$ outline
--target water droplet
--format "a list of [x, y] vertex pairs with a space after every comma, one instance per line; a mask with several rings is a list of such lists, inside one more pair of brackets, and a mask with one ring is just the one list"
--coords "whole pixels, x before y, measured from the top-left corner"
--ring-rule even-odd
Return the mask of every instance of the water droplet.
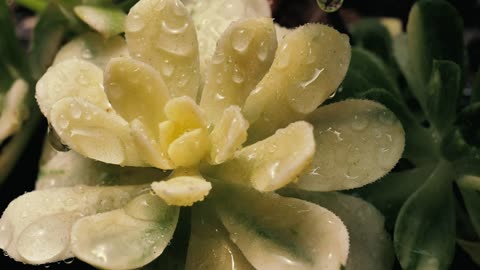
[[66, 119], [65, 119], [64, 115], [61, 115], [59, 121], [58, 119], [58, 124], [61, 129], [66, 129], [69, 125], [69, 121]]
[[81, 117], [82, 113], [81, 108], [77, 105], [72, 103], [71, 105], [70, 103], [71, 110], [71, 114], [74, 119], [79, 119]]
[[51, 146], [56, 150], [61, 152], [65, 152], [70, 150], [70, 148], [68, 146], [68, 145], [63, 144], [61, 139], [60, 137], [55, 130], [51, 125], [49, 125], [48, 130], [48, 140]]
[[318, 5], [323, 11], [328, 12], [334, 12], [338, 10], [342, 5], [343, 4], [343, 0], [317, 0], [317, 3]]
[[76, 80], [79, 84], [84, 86], [88, 85], [88, 81], [84, 74], [80, 74], [77, 78]]
[[334, 98], [337, 92], [336, 89], [334, 92], [330, 94], [328, 98], [330, 99]]
[[163, 30], [168, 33], [173, 34], [181, 34], [185, 32], [189, 25], [189, 23], [188, 22], [184, 22], [184, 23], [177, 26], [176, 25], [167, 23], [165, 20], [162, 20], [161, 25]]
[[211, 61], [212, 61], [213, 64], [217, 65], [223, 63], [224, 59], [225, 61], [225, 56], [223, 52], [216, 52], [213, 56]]
[[353, 129], [357, 131], [363, 130], [367, 127], [369, 122], [367, 118], [365, 116], [361, 115], [355, 115], [352, 124], [352, 129]]
[[87, 48], [84, 48], [82, 51], [81, 56], [82, 58], [87, 59], [91, 59], [93, 56], [91, 50]]
[[174, 70], [174, 66], [171, 64], [169, 60], [164, 60], [162, 65], [161, 66], [161, 71], [164, 76], [169, 77], [173, 74]]
[[181, 78], [177, 81], [177, 86], [179, 87], [183, 87], [187, 85], [187, 84], [190, 80], [190, 76], [187, 75], [187, 74], [183, 74], [179, 77]]
[[215, 99], [218, 100], [224, 100], [225, 98], [226, 97], [218, 93], [215, 94]]
[[172, 8], [175, 15], [182, 17], [189, 15], [187, 10], [184, 6], [182, 2], [179, 0], [175, 0], [177, 1], [174, 1]]
[[261, 62], [265, 61], [268, 55], [268, 48], [266, 43], [264, 42], [266, 41], [262, 41], [259, 46], [258, 50], [257, 51], [257, 57]]
[[237, 68], [235, 67], [233, 72], [232, 79], [235, 83], [239, 84], [243, 82], [244, 80], [244, 76], [241, 71]]
[[69, 264], [73, 263], [75, 258], [73, 256], [72, 258], [68, 258], [63, 260], [63, 261], [65, 264]]
[[302, 88], [306, 88], [307, 87], [318, 79], [320, 75], [324, 70], [324, 68], [318, 69], [319, 68], [315, 68], [310, 78], [305, 81], [301, 82], [300, 85]]
[[316, 55], [314, 54], [313, 49], [310, 42], [308, 43], [309, 49], [307, 50], [309, 50], [306, 62], [308, 63], [306, 64], [311, 64], [315, 62], [316, 59]]
[[12, 226], [9, 222], [4, 219], [2, 220], [0, 220], [0, 249], [4, 249], [5, 250], [6, 248], [10, 243], [12, 239], [13, 234], [13, 230]]
[[387, 110], [383, 110], [385, 111], [380, 112], [378, 116], [380, 122], [386, 125], [392, 125], [395, 121], [395, 115], [391, 112]]
[[237, 52], [241, 53], [245, 52], [248, 48], [251, 41], [253, 37], [253, 33], [244, 29], [236, 29], [232, 34], [232, 46]]
[[125, 29], [128, 32], [137, 32], [141, 30], [145, 27], [145, 23], [142, 17], [138, 14], [134, 14], [132, 15], [128, 15], [126, 20]]

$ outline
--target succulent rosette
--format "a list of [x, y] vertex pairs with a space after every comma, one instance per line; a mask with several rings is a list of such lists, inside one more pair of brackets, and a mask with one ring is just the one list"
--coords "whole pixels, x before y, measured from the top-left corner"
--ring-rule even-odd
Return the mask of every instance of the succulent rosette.
[[176, 0], [141, 0], [130, 11], [125, 22], [125, 39], [119, 35], [106, 40], [93, 33], [80, 37], [68, 44], [60, 51], [54, 64], [38, 82], [35, 92], [39, 107], [70, 152], [47, 151], [36, 191], [23, 195], [11, 203], [0, 220], [0, 247], [16, 260], [32, 264], [42, 264], [75, 257], [102, 269], [130, 269], [142, 267], [159, 257], [173, 236], [181, 206], [192, 206], [192, 227], [186, 262], [186, 269], [340, 269], [343, 265], [350, 269], [386, 269], [392, 261], [391, 244], [383, 227], [383, 217], [370, 205], [355, 197], [338, 193], [320, 193], [356, 188], [377, 180], [393, 168], [403, 152], [404, 136], [401, 124], [389, 110], [376, 102], [364, 100], [349, 100], [318, 107], [336, 91], [345, 75], [350, 61], [350, 47], [348, 37], [325, 25], [309, 24], [292, 30], [278, 41], [273, 19], [258, 17], [254, 11], [268, 4], [263, 1], [231, 1], [230, 5], [240, 2], [245, 9], [237, 17], [219, 12], [219, 4], [182, 3]]

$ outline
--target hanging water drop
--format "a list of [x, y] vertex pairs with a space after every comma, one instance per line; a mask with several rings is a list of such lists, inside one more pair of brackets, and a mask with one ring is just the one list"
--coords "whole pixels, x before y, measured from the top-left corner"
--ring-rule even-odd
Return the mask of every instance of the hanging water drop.
[[50, 124], [48, 128], [48, 140], [51, 146], [56, 150], [62, 152], [66, 152], [70, 150], [70, 148], [66, 145], [62, 143], [61, 139], [54, 129]]
[[246, 51], [253, 37], [252, 33], [251, 32], [244, 29], [236, 29], [232, 35], [232, 46], [237, 52], [242, 53]]
[[338, 10], [342, 5], [343, 4], [343, 0], [317, 0], [317, 3], [318, 5], [323, 11], [328, 12], [334, 12]]

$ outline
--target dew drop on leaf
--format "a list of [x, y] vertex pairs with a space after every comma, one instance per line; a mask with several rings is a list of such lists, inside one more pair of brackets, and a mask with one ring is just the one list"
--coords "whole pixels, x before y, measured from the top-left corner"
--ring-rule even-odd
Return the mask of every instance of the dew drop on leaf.
[[343, 4], [343, 0], [317, 0], [317, 3], [322, 10], [326, 12], [334, 12], [338, 10], [342, 5]]

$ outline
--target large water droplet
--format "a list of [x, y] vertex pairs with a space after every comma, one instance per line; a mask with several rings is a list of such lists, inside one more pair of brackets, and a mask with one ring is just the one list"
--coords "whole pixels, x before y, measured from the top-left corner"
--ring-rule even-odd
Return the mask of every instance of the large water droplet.
[[328, 12], [334, 12], [338, 10], [342, 5], [343, 4], [343, 0], [317, 0], [317, 3], [318, 5], [323, 11]]
[[187, 10], [184, 6], [182, 2], [178, 0], [174, 1], [172, 8], [175, 15], [182, 17], [189, 15]]
[[127, 16], [125, 27], [126, 32], [137, 32], [141, 30], [145, 27], [145, 23], [142, 17], [138, 14], [135, 14]]
[[364, 130], [368, 125], [369, 121], [368, 120], [365, 116], [361, 115], [355, 115], [352, 124], [352, 129], [358, 131]]
[[0, 249], [4, 249], [5, 250], [6, 248], [10, 243], [12, 239], [13, 233], [13, 228], [11, 224], [7, 221], [4, 219], [2, 220], [0, 220]]
[[232, 34], [232, 46], [237, 52], [241, 53], [245, 52], [248, 48], [251, 41], [253, 37], [253, 35], [251, 32], [244, 29], [236, 29]]
[[178, 42], [174, 39], [164, 37], [166, 36], [164, 35], [159, 35], [156, 44], [156, 48], [172, 54], [178, 56], [188, 56], [193, 52], [194, 48], [194, 44], [182, 42]]
[[70, 230], [73, 219], [66, 215], [58, 215], [56, 216], [47, 216], [36, 221], [23, 230], [18, 239], [17, 244], [17, 250], [20, 255], [30, 263], [39, 264], [54, 261], [63, 256], [70, 244]]
[[85, 59], [91, 59], [93, 56], [91, 50], [87, 48], [86, 48], [82, 50], [81, 57]]
[[162, 220], [169, 209], [169, 206], [162, 200], [158, 196], [147, 193], [135, 198], [128, 203], [125, 208], [126, 213], [132, 217], [142, 220], [153, 221], [158, 221]]
[[159, 0], [155, 6], [154, 5], [154, 10], [157, 11], [161, 11], [165, 8], [166, 4], [166, 1], [164, 0]]
[[282, 69], [286, 68], [290, 62], [290, 54], [291, 53], [287, 52], [288, 44], [284, 44], [280, 50], [280, 54], [279, 52], [275, 63], [275, 67]]
[[81, 108], [77, 105], [72, 103], [71, 105], [70, 103], [71, 110], [71, 114], [74, 119], [79, 119], [81, 117], [82, 113]]
[[385, 111], [380, 112], [378, 116], [378, 117], [380, 121], [381, 122], [386, 125], [392, 125], [395, 121], [395, 115], [391, 112], [387, 110], [383, 110]]
[[65, 152], [70, 150], [70, 148], [68, 146], [68, 145], [63, 144], [61, 139], [59, 135], [56, 132], [54, 128], [50, 125], [49, 124], [48, 131], [48, 140], [51, 146], [56, 150], [61, 152]]

